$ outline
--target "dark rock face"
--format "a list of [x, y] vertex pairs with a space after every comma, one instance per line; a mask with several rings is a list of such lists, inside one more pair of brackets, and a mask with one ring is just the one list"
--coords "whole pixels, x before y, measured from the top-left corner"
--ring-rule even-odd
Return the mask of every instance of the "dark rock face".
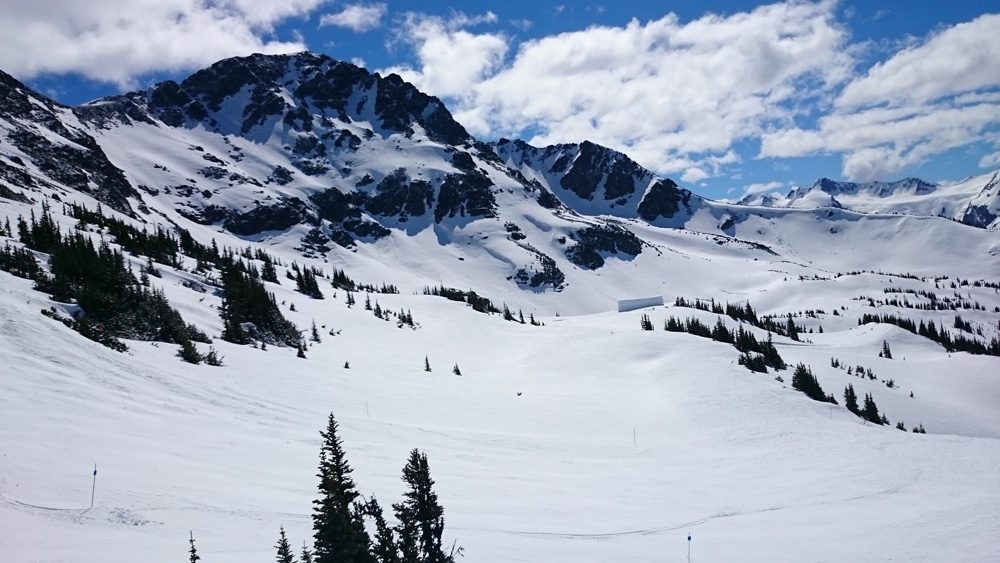
[[618, 200], [632, 195], [636, 191], [635, 180], [649, 174], [636, 163], [622, 154], [607, 148], [586, 141], [579, 145], [579, 154], [570, 167], [564, 156], [555, 162], [552, 168], [554, 172], [569, 166], [567, 171], [560, 181], [561, 185], [583, 199], [592, 200], [596, 190], [603, 183], [605, 200]]
[[641, 218], [647, 221], [653, 221], [660, 217], [671, 219], [679, 210], [682, 205], [687, 207], [692, 193], [681, 189], [671, 179], [664, 179], [653, 185], [643, 198], [638, 207], [638, 213]]
[[379, 81], [375, 101], [375, 113], [382, 118], [383, 126], [387, 129], [404, 132], [411, 131], [410, 123], [418, 123], [423, 127], [431, 139], [443, 143], [457, 146], [472, 140], [464, 127], [456, 122], [440, 100], [419, 91], [413, 85], [403, 81], [398, 75], [392, 74]]
[[272, 205], [256, 207], [244, 213], [216, 205], [206, 206], [199, 215], [185, 213], [186, 216], [203, 224], [212, 224], [224, 221], [224, 228], [232, 233], [243, 236], [248, 236], [267, 231], [282, 231], [307, 220], [307, 209], [305, 203], [296, 198], [289, 198]]
[[360, 219], [362, 215], [361, 207], [367, 199], [364, 193], [358, 192], [346, 194], [335, 188], [332, 188], [312, 195], [310, 199], [315, 206], [320, 217], [334, 223], [341, 223], [348, 219]]
[[103, 150], [92, 136], [76, 128], [71, 129], [64, 124], [58, 113], [67, 109], [28, 88], [9, 75], [0, 71], [0, 117], [10, 120], [22, 120], [36, 124], [37, 128], [45, 129], [56, 136], [66, 139], [67, 143], [59, 143], [38, 132], [36, 128], [20, 128], [12, 131], [6, 136], [9, 142], [27, 155], [38, 168], [52, 179], [72, 189], [90, 194], [99, 201], [118, 211], [130, 216], [135, 216], [127, 198], [140, 196], [122, 171], [109, 161]]
[[641, 253], [642, 245], [641, 240], [625, 228], [613, 225], [607, 225], [602, 227], [590, 227], [576, 231], [570, 235], [577, 243], [566, 251], [566, 255], [569, 260], [580, 267], [593, 270], [597, 269], [605, 264], [605, 258], [599, 253], [620, 254], [635, 256]]
[[364, 205], [365, 210], [374, 215], [385, 217], [399, 216], [399, 221], [404, 222], [411, 216], [423, 216], [433, 203], [433, 188], [429, 182], [422, 180], [408, 181], [405, 168], [399, 168], [384, 178], [376, 187], [376, 193]]
[[447, 176], [441, 186], [435, 211], [435, 222], [439, 223], [446, 217], [466, 216], [477, 217], [495, 217], [497, 204], [491, 189], [494, 185], [484, 173], [477, 171], [472, 173], [462, 174], [451, 174]]
[[349, 248], [354, 245], [355, 241], [351, 233], [362, 239], [375, 240], [391, 235], [391, 231], [380, 224], [364, 219], [362, 209], [368, 202], [368, 197], [365, 193], [357, 191], [345, 194], [335, 187], [310, 197], [319, 217], [330, 222], [331, 234], [331, 240], [342, 247]]
[[990, 211], [988, 207], [984, 205], [974, 206], [970, 205], [966, 210], [961, 220], [964, 224], [980, 228], [987, 228], [996, 221], [1000, 217]]

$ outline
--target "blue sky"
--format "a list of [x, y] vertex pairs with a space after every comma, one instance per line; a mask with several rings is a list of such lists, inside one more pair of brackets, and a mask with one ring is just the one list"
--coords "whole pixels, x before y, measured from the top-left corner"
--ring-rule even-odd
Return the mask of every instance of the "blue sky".
[[307, 49], [361, 64], [374, 71], [398, 73], [428, 93], [441, 97], [460, 121], [479, 138], [519, 137], [539, 145], [590, 140], [624, 151], [641, 164], [710, 198], [738, 198], [747, 193], [782, 191], [825, 177], [861, 181], [917, 176], [934, 181], [956, 180], [1000, 168], [1000, 3], [992, 1], [921, 2], [795, 1], [767, 4], [741, 1], [560, 3], [543, 1], [463, 2], [292, 0], [137, 0], [124, 5], [116, 0], [36, 0], [0, 5], [0, 68], [63, 103], [76, 104], [169, 79], [178, 80], [222, 58], [260, 52], [291, 52]]

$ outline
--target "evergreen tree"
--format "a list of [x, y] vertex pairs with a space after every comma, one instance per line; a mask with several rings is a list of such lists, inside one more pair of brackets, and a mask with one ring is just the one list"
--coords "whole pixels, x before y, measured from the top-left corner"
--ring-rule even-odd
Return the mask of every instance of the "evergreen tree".
[[397, 530], [399, 537], [398, 544], [401, 551], [401, 563], [454, 563], [454, 556], [445, 554], [442, 548], [442, 535], [444, 527], [443, 508], [439, 505], [437, 496], [433, 489], [434, 481], [431, 479], [426, 455], [414, 448], [403, 471], [402, 478], [409, 488], [402, 502], [393, 505], [396, 517], [400, 524]]
[[461, 376], [462, 374], [457, 363], [456, 363], [453, 368], [453, 374]]
[[373, 518], [376, 530], [372, 550], [372, 554], [377, 563], [400, 563], [399, 553], [394, 536], [393, 531], [387, 524], [384, 517], [382, 508], [373, 496], [366, 506], [366, 513]]
[[430, 372], [432, 371], [431, 367], [429, 363], [429, 359], [426, 355], [425, 358], [425, 364], [424, 371], [426, 372]]
[[884, 340], [882, 349], [879, 355], [880, 357], [884, 357], [886, 359], [892, 359], [891, 351], [887, 341]]
[[315, 558], [316, 563], [372, 563], [373, 559], [369, 551], [371, 542], [364, 526], [363, 512], [355, 502], [360, 496], [350, 475], [351, 471], [337, 433], [338, 425], [332, 413], [328, 417], [328, 428], [320, 433], [324, 441], [320, 454], [319, 475], [320, 481], [319, 486], [320, 498], [314, 502], [313, 522]]
[[883, 416], [879, 414], [878, 408], [870, 394], [866, 394], [863, 407], [861, 411], [861, 417], [868, 421], [879, 425], [883, 424]]
[[292, 553], [291, 548], [286, 536], [286, 535], [282, 525], [280, 528], [280, 535], [278, 543], [275, 546], [277, 553], [276, 559], [277, 563], [295, 563], [294, 557]]
[[844, 395], [845, 405], [848, 410], [856, 415], [860, 413], [856, 394], [852, 384], [850, 384], [845, 388]]
[[796, 367], [791, 382], [793, 388], [804, 393], [811, 398], [817, 401], [836, 404], [835, 398], [831, 395], [826, 395], [823, 391], [818, 381], [811, 371], [811, 369], [800, 362]]
[[789, 338], [795, 341], [799, 341], [799, 333], [797, 328], [794, 322], [791, 314], [789, 313], [786, 325], [786, 331]]
[[316, 325], [315, 320], [313, 320], [311, 330], [311, 339], [313, 342], [320, 343], [321, 339]]
[[195, 544], [193, 537], [193, 532], [188, 532], [190, 533], [190, 537], [189, 541], [190, 545], [189, 554], [189, 563], [196, 563], [200, 560], [200, 556], [197, 555]]
[[641, 318], [640, 322], [642, 330], [647, 331], [653, 331], [653, 326], [652, 321], [648, 315], [644, 313]]
[[305, 542], [303, 542], [303, 546], [300, 557], [301, 563], [314, 563], [313, 553], [307, 546]]

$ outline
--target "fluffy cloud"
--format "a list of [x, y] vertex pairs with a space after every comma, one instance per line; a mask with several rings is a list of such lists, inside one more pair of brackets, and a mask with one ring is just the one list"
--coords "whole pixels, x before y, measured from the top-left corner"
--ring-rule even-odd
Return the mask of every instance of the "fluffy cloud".
[[485, 79], [499, 68], [508, 50], [508, 39], [502, 33], [487, 33], [475, 34], [464, 29], [482, 24], [491, 24], [497, 21], [496, 14], [490, 13], [480, 16], [470, 16], [458, 13], [447, 19], [439, 17], [408, 13], [403, 24], [396, 34], [396, 41], [413, 46], [420, 68], [404, 65], [383, 69], [381, 73], [396, 73], [425, 91], [434, 95], [459, 99], [461, 107], [476, 104], [475, 99], [469, 96]]
[[643, 24], [635, 20], [623, 27], [595, 27], [521, 43], [510, 61], [505, 59], [509, 39], [496, 33], [475, 34], [430, 17], [407, 22], [407, 32], [417, 52], [418, 68], [402, 68], [404, 77], [435, 95], [455, 98], [455, 116], [475, 134], [488, 137], [533, 135], [531, 142], [541, 144], [589, 140], [622, 150], [649, 168], [665, 173], [681, 172], [692, 182], [714, 173], [737, 140], [759, 135], [769, 124], [790, 122], [803, 86], [807, 85], [811, 97], [828, 91], [848, 77], [852, 61], [844, 52], [848, 34], [834, 21], [834, 2], [792, 2], [767, 6], [726, 17], [711, 14], [683, 25], [674, 14]]
[[382, 17], [387, 13], [387, 6], [384, 2], [368, 5], [358, 4], [346, 6], [340, 13], [322, 15], [320, 22], [321, 27], [329, 25], [348, 28], [356, 32], [365, 32], [380, 26]]
[[744, 196], [768, 192], [774, 192], [783, 188], [784, 184], [781, 182], [774, 181], [766, 183], [756, 183], [749, 185], [744, 188]]
[[219, 0], [212, 2], [197, 0], [92, 0], [88, 2], [67, 2], [60, 0], [34, 0], [7, 3], [0, 19], [0, 67], [25, 80], [43, 73], [77, 72], [92, 79], [115, 83], [122, 87], [133, 86], [134, 77], [148, 72], [194, 68], [207, 65], [223, 58], [256, 52], [277, 53], [300, 51], [306, 47], [299, 41], [281, 41], [265, 39], [281, 21], [310, 13], [327, 0]]
[[971, 22], [950, 27], [909, 48], [904, 49], [845, 85], [835, 102], [833, 112], [821, 118], [814, 129], [790, 128], [772, 131], [762, 135], [760, 157], [795, 157], [822, 152], [843, 153], [843, 174], [852, 179], [865, 181], [885, 178], [951, 149], [983, 140], [1000, 125], [1000, 34], [1000, 15], [984, 15]]
[[1000, 167], [1000, 152], [996, 152], [991, 154], [985, 155], [979, 162], [979, 166], [982, 168], [996, 168]]
[[837, 102], [838, 108], [853, 108], [866, 106], [922, 104], [947, 96], [996, 87], [1000, 82], [1000, 14], [987, 14], [967, 23], [959, 24], [942, 31], [921, 44], [902, 50], [883, 63], [874, 65], [865, 76], [853, 81], [845, 87]]

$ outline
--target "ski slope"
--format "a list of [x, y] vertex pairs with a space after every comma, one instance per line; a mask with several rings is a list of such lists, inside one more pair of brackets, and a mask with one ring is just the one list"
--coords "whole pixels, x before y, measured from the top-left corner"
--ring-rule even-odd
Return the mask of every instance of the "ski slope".
[[[541, 318], [543, 327], [507, 323], [436, 296], [374, 295], [386, 310], [410, 309], [420, 327], [416, 331], [374, 318], [361, 304], [348, 309], [341, 294], [317, 302], [276, 285], [278, 301], [295, 302], [298, 312], [285, 313], [305, 329], [314, 317], [324, 338], [300, 360], [291, 349], [238, 347], [216, 340], [224, 367], [182, 364], [173, 346], [131, 342], [128, 355], [102, 348], [37, 313], [52, 304], [23, 281], [0, 272], [0, 352], [6, 365], [0, 383], [0, 524], [0, 550], [7, 561], [183, 561], [190, 530], [204, 562], [272, 559], [279, 526], [284, 526], [293, 546], [311, 538], [311, 501], [315, 498], [320, 429], [333, 411], [360, 490], [387, 506], [402, 497], [400, 471], [411, 447], [427, 452], [447, 521], [445, 541], [461, 544], [469, 561], [684, 561], [690, 532], [693, 561], [991, 561], [1000, 557], [994, 526], [1000, 513], [1000, 390], [995, 358], [952, 355], [890, 325], [853, 326], [809, 335], [812, 344], [775, 339], [786, 362], [810, 364], [826, 391], [838, 396], [849, 381], [861, 396], [870, 391], [891, 420], [927, 426], [926, 436], [863, 424], [842, 407], [813, 402], [770, 374], [753, 374], [737, 364], [733, 347], [685, 334], [639, 331], [639, 316], [649, 314], [658, 328], [668, 314], [716, 319], [712, 314], [672, 307], [629, 312]], [[898, 384], [898, 390], [829, 367], [833, 355], [850, 364], [863, 363]], [[169, 297], [187, 318], [206, 302], [164, 277]], [[897, 361], [877, 358], [883, 338], [892, 345]], [[93, 464], [98, 466], [94, 507], [89, 511]], [[434, 371], [423, 371], [425, 355]]]

